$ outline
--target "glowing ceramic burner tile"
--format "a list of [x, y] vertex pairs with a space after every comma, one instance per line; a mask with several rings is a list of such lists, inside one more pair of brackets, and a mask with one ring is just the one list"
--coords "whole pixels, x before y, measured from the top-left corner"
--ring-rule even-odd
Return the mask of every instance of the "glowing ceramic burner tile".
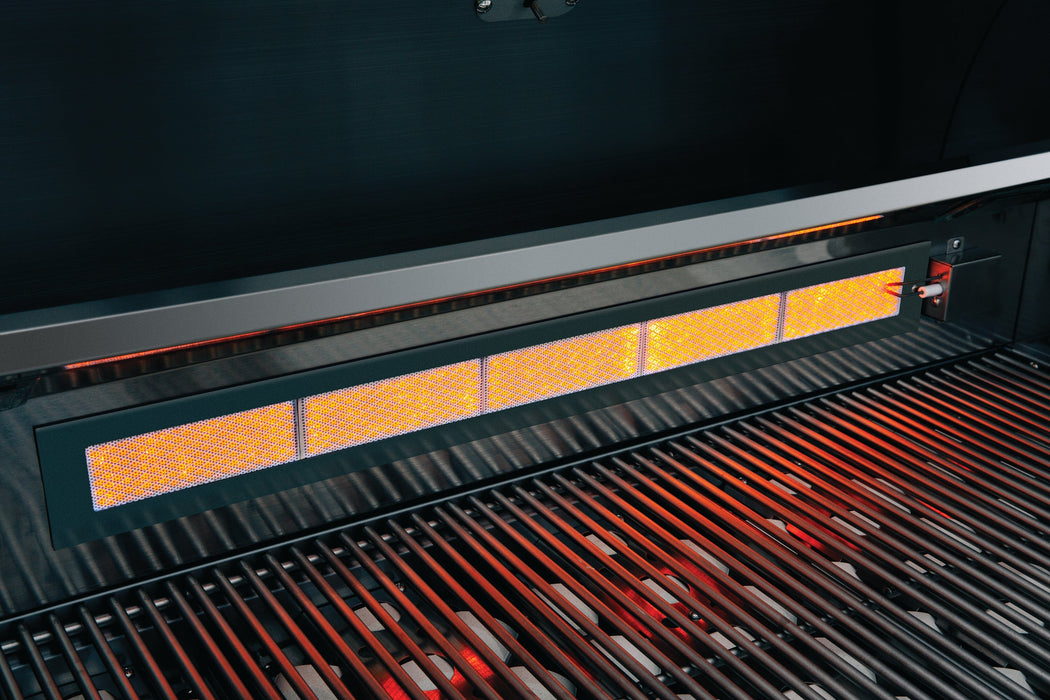
[[884, 288], [903, 280], [904, 268], [897, 268], [581, 335], [306, 397], [296, 402], [285, 402], [91, 446], [85, 449], [93, 508], [97, 511], [247, 473], [308, 457], [398, 436], [481, 415], [679, 367], [897, 315], [901, 302]]
[[633, 377], [637, 373], [640, 325], [631, 325], [569, 338], [488, 357], [488, 409], [497, 410], [537, 401], [615, 382]]
[[296, 458], [293, 402], [285, 402], [126, 438], [88, 447], [86, 453], [93, 506], [96, 511], [270, 467], [292, 461]]
[[649, 321], [646, 325], [646, 346], [645, 373], [657, 372], [772, 344], [776, 341], [780, 296], [775, 294]]
[[885, 291], [886, 284], [903, 282], [904, 268], [896, 268], [795, 290], [787, 293], [784, 329], [784, 340], [799, 338], [895, 316], [899, 313], [900, 299]]
[[452, 422], [477, 415], [480, 409], [481, 381], [481, 360], [463, 362], [365, 384], [309, 397], [303, 400], [303, 416], [307, 455], [314, 455], [341, 449]]

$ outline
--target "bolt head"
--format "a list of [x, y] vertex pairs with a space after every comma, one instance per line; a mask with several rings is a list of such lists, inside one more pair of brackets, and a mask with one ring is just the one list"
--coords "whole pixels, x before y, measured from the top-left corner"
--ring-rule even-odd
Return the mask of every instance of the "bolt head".
[[961, 241], [957, 239], [956, 239], [952, 241], [952, 248], [955, 249], [959, 249], [961, 246]]
[[479, 14], [483, 14], [487, 12], [492, 8], [493, 4], [493, 0], [475, 0], [475, 11]]

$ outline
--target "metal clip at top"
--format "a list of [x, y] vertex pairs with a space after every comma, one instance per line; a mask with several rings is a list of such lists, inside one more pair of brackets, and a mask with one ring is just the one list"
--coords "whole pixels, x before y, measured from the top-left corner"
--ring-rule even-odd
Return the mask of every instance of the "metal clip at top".
[[477, 17], [486, 22], [494, 22], [518, 20], [527, 20], [538, 21], [544, 24], [550, 19], [567, 13], [573, 9], [579, 4], [580, 0], [543, 0], [542, 8], [539, 0], [474, 0], [474, 10]]

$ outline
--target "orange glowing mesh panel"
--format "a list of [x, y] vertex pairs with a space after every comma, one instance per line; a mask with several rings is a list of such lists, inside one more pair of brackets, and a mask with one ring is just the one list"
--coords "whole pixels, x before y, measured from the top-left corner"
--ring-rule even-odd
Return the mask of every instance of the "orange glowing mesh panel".
[[296, 459], [293, 402], [286, 402], [112, 441], [88, 447], [86, 453], [93, 507], [96, 511], [270, 467]]
[[783, 340], [790, 340], [894, 316], [899, 313], [900, 299], [885, 291], [886, 284], [903, 282], [904, 268], [902, 267], [817, 285], [787, 292]]
[[640, 332], [640, 325], [631, 325], [569, 338], [496, 355], [489, 357], [487, 369], [488, 410], [497, 410], [554, 397], [631, 378], [637, 374]]
[[366, 443], [464, 419], [480, 414], [481, 360], [471, 360], [313, 396], [303, 399], [303, 415], [307, 454], [315, 455]]
[[780, 294], [774, 294], [650, 321], [646, 325], [646, 344], [645, 373], [653, 373], [776, 343], [779, 316]]

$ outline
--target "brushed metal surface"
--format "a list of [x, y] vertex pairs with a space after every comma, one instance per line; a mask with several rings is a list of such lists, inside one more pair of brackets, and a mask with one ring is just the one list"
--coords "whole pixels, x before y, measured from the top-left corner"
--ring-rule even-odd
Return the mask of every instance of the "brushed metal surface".
[[671, 221], [634, 227], [632, 219], [609, 221], [338, 265], [150, 295], [0, 316], [0, 375], [21, 373], [73, 362], [195, 342], [390, 307], [606, 267], [745, 240], [803, 228], [924, 205], [1050, 178], [1050, 152], [858, 189], [699, 217], [679, 219], [688, 212], [661, 212], [646, 217]]

